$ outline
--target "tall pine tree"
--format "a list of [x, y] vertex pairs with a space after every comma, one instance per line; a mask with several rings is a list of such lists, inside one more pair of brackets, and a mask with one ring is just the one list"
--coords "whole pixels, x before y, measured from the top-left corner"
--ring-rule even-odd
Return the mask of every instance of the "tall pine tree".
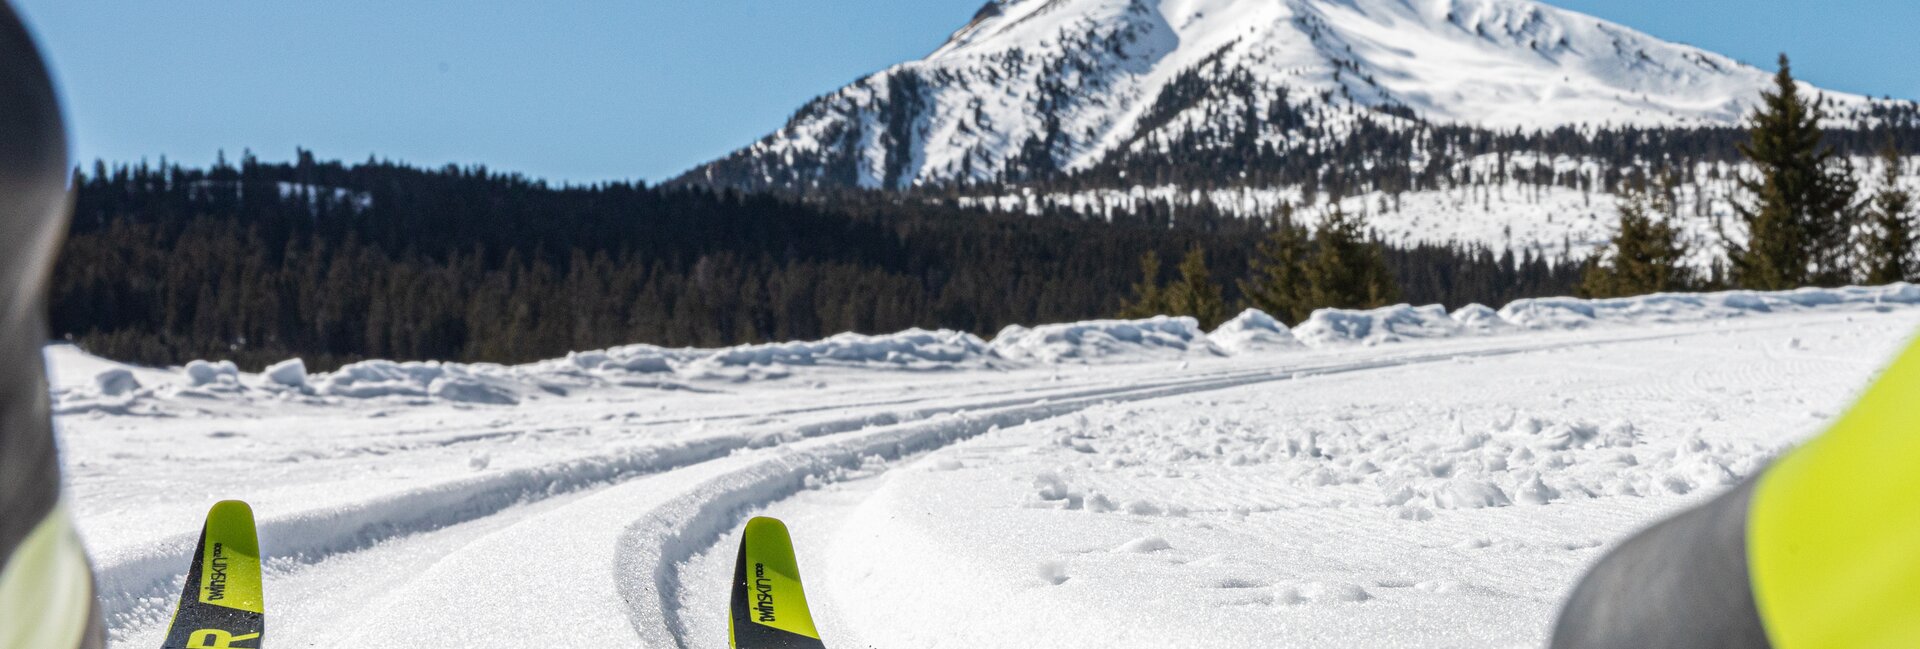
[[1224, 321], [1226, 309], [1220, 286], [1214, 282], [1207, 266], [1205, 249], [1197, 244], [1189, 250], [1180, 265], [1181, 279], [1167, 289], [1167, 300], [1170, 306], [1169, 315], [1184, 315], [1196, 318], [1204, 329], [1211, 330]]
[[1297, 324], [1309, 317], [1313, 309], [1310, 300], [1306, 266], [1311, 250], [1308, 232], [1302, 227], [1295, 224], [1290, 217], [1283, 215], [1275, 228], [1258, 247], [1257, 256], [1253, 264], [1254, 278], [1240, 281], [1241, 290], [1251, 305], [1288, 324]]
[[1852, 202], [1856, 187], [1834, 151], [1822, 144], [1822, 100], [1805, 98], [1792, 76], [1789, 59], [1783, 53], [1774, 91], [1762, 92], [1762, 106], [1752, 115], [1748, 141], [1738, 148], [1758, 169], [1758, 178], [1741, 178], [1740, 185], [1752, 199], [1733, 206], [1747, 237], [1745, 244], [1737, 244], [1723, 231], [1734, 281], [1743, 287], [1764, 290], [1784, 290], [1812, 284], [1833, 285], [1849, 282], [1852, 268], [1847, 257], [1855, 216]]
[[1689, 247], [1677, 222], [1677, 179], [1670, 174], [1662, 177], [1651, 191], [1631, 190], [1620, 201], [1619, 232], [1608, 246], [1597, 252], [1589, 260], [1578, 291], [1582, 297], [1595, 298], [1625, 297], [1685, 289], [1691, 285], [1692, 272], [1685, 262]]
[[1141, 281], [1135, 284], [1132, 289], [1133, 297], [1120, 311], [1119, 316], [1125, 318], [1146, 318], [1168, 314], [1172, 311], [1168, 293], [1161, 285], [1159, 279], [1162, 269], [1162, 262], [1157, 252], [1150, 250], [1141, 256], [1139, 261], [1142, 275]]
[[1871, 200], [1867, 212], [1867, 226], [1863, 232], [1862, 258], [1864, 279], [1869, 286], [1920, 279], [1920, 259], [1916, 259], [1915, 234], [1916, 226], [1912, 195], [1900, 186], [1903, 170], [1903, 160], [1895, 146], [1889, 143], [1882, 153], [1883, 173], [1880, 189]]
[[1398, 286], [1386, 264], [1382, 246], [1369, 238], [1363, 218], [1346, 212], [1335, 202], [1332, 211], [1315, 230], [1314, 253], [1305, 270], [1309, 288], [1309, 303], [1316, 308], [1358, 309], [1385, 306], [1398, 300]]

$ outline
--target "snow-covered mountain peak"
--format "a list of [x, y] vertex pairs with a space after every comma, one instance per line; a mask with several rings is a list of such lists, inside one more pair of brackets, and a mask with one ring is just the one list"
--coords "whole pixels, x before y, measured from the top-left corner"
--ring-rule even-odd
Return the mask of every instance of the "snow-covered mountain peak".
[[[802, 107], [787, 126], [762, 141], [688, 175], [692, 181], [753, 188], [869, 187], [902, 188], [929, 182], [1010, 180], [1085, 169], [1117, 156], [1145, 151], [1176, 155], [1167, 142], [1251, 141], [1263, 146], [1298, 146], [1305, 132], [1336, 136], [1363, 117], [1376, 123], [1453, 123], [1503, 130], [1548, 130], [1563, 126], [1723, 126], [1739, 123], [1771, 81], [1765, 71], [1698, 48], [1667, 42], [1617, 24], [1530, 0], [992, 0], [930, 55], [877, 73]], [[1865, 98], [1828, 93], [1841, 107], [1866, 105]]]

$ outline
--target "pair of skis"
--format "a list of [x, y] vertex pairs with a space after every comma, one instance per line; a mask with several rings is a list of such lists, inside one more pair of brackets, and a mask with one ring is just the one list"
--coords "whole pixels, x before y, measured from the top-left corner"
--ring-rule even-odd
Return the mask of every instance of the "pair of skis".
[[[253, 512], [244, 501], [224, 501], [214, 505], [207, 517], [163, 649], [261, 649], [264, 635], [264, 604], [261, 557]], [[789, 531], [781, 521], [760, 516], [747, 523], [736, 559], [729, 614], [729, 642], [736, 649], [824, 649], [807, 604]]]

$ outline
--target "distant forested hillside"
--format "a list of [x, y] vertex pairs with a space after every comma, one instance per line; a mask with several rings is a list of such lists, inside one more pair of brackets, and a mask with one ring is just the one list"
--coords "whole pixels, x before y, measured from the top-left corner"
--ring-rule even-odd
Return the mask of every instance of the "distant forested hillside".
[[[1110, 224], [1065, 216], [1015, 216], [963, 210], [951, 204], [856, 192], [803, 203], [769, 196], [623, 183], [561, 187], [480, 168], [425, 169], [375, 161], [354, 165], [316, 161], [303, 151], [295, 163], [219, 162], [209, 167], [99, 165], [75, 176], [76, 216], [50, 295], [55, 332], [107, 357], [167, 365], [204, 357], [232, 358], [252, 367], [295, 355], [322, 369], [363, 358], [520, 362], [628, 343], [704, 346], [825, 337], [842, 331], [883, 332], [915, 327], [963, 329], [989, 336], [1004, 326], [1113, 316], [1129, 299], [1145, 251], [1173, 261], [1198, 246], [1231, 305], [1241, 303], [1234, 280], [1250, 276], [1250, 259], [1274, 220], [1183, 214], [1179, 223], [1152, 213], [1119, 215]], [[1579, 275], [1576, 266], [1494, 251], [1422, 247], [1384, 251], [1408, 302], [1458, 305], [1570, 292]]]

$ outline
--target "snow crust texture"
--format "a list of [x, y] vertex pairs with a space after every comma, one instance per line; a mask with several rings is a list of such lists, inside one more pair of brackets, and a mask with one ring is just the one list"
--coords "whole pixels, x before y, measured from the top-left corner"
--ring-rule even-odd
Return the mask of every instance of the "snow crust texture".
[[[1291, 330], [1256, 310], [1207, 333], [1185, 318], [1077, 323], [1009, 330], [989, 342], [963, 333], [919, 332], [717, 350], [611, 349], [521, 366], [369, 362], [292, 382], [207, 361], [169, 370], [121, 365], [63, 346], [49, 348], [73, 510], [100, 572], [102, 604], [116, 648], [157, 645], [206, 506], [223, 498], [247, 498], [259, 514], [277, 637], [287, 645], [519, 647], [527, 637], [563, 637], [595, 646], [721, 647], [736, 528], [756, 512], [792, 523], [820, 624], [835, 646], [1127, 647], [1536, 645], [1571, 579], [1620, 534], [1741, 480], [1823, 425], [1920, 322], [1920, 289], [1895, 287], [1663, 296], [1611, 301], [1541, 300], [1456, 310], [1407, 307], [1321, 314]], [[948, 612], [932, 622], [897, 615], [903, 600]]]
[[[855, 646], [1110, 647], [1322, 647], [1539, 646], [1574, 579], [1614, 541], [1661, 516], [1731, 487], [1819, 428], [1912, 332], [1912, 311], [1768, 317], [1599, 331], [1532, 333], [1515, 337], [1563, 344], [1521, 351], [1463, 350], [1437, 363], [1401, 358], [1387, 365], [1324, 374], [1301, 368], [1296, 378], [1142, 401], [1118, 400], [972, 437], [905, 460], [866, 463], [842, 480], [810, 481], [804, 491], [747, 511], [799, 521], [796, 545], [815, 562], [806, 565], [823, 632]], [[705, 612], [724, 604], [731, 534], [682, 568], [677, 610], [691, 647], [724, 647], [724, 617]], [[942, 612], [936, 616], [899, 616], [900, 601]], [[1343, 352], [1377, 359], [1395, 347], [1346, 347]], [[1462, 342], [1411, 343], [1400, 350]]]

